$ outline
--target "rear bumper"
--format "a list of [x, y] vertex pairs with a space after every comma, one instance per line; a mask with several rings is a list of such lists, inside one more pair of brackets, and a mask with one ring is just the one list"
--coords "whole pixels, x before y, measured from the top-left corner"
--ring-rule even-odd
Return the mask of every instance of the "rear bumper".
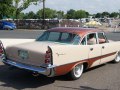
[[3, 63], [8, 65], [13, 66], [18, 68], [27, 70], [38, 73], [45, 75], [49, 77], [53, 77], [54, 75], [54, 67], [52, 65], [48, 67], [44, 67], [42, 66], [38, 67], [25, 64], [24, 64], [17, 62], [9, 60], [2, 60]]

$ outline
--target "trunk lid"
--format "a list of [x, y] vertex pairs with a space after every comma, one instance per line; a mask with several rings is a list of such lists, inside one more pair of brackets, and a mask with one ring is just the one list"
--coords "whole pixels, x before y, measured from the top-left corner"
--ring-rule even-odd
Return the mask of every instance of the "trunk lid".
[[11, 46], [6, 48], [6, 54], [8, 59], [22, 63], [31, 65], [36, 66], [40, 66], [45, 63], [45, 56], [47, 49], [48, 51], [48, 46], [55, 45], [60, 45], [60, 43], [48, 42], [32, 42], [28, 43], [20, 44], [16, 46]]

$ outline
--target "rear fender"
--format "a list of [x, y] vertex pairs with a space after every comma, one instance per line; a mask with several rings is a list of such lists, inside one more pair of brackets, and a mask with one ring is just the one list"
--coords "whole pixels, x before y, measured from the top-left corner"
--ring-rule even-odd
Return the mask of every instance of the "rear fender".
[[63, 75], [64, 75], [70, 72], [75, 66], [79, 64], [87, 63], [89, 62], [87, 62], [83, 60], [83, 61], [73, 63], [65, 65], [59, 66], [55, 68], [55, 72], [56, 76]]
[[77, 64], [80, 64], [85, 62], [88, 61], [89, 51], [89, 46], [87, 45], [60, 45], [56, 46], [56, 45], [54, 46], [48, 46], [51, 48], [52, 54], [52, 59], [53, 65], [57, 66], [55, 69], [56, 75], [63, 75], [67, 73], [73, 69]]

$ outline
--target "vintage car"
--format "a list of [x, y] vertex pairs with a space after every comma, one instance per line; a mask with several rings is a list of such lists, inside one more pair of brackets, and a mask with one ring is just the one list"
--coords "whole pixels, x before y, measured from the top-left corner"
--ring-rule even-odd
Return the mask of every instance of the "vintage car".
[[16, 26], [14, 22], [4, 21], [0, 21], [0, 29], [3, 30], [12, 30], [16, 29]]
[[[46, 31], [37, 39], [33, 42], [29, 42], [15, 45], [8, 46], [4, 49], [4, 43], [0, 42], [0, 53], [2, 60], [3, 63], [10, 66], [16, 67], [22, 69], [31, 71], [37, 74], [42, 74], [47, 76], [50, 77], [68, 74], [70, 78], [75, 80], [76, 79], [80, 78], [84, 70], [98, 65], [112, 61], [116, 63], [120, 62], [120, 41], [116, 42], [108, 40], [105, 35], [103, 31], [91, 28], [77, 28], [73, 27], [67, 28], [60, 27], [58, 28], [54, 28]], [[94, 37], [94, 43], [92, 42], [91, 35], [93, 39]]]

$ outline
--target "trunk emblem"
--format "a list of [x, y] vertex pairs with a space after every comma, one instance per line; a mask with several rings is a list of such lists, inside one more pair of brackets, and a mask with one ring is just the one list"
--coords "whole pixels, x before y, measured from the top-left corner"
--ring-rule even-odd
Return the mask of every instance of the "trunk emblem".
[[18, 50], [18, 56], [22, 58], [23, 60], [28, 59], [28, 51], [22, 50]]

